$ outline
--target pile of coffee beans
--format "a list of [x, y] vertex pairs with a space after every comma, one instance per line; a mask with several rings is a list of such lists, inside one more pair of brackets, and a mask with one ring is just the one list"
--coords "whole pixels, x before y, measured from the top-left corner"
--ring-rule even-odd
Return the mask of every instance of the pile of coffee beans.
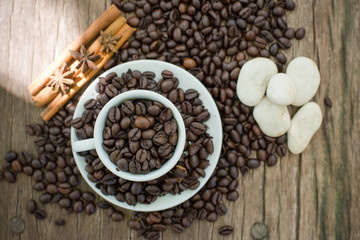
[[[172, 157], [178, 140], [177, 123], [170, 108], [166, 108], [163, 104], [155, 101], [145, 100], [135, 100], [133, 101], [127, 100], [118, 107], [113, 107], [109, 110], [105, 127], [103, 131], [103, 147], [109, 153], [111, 161], [117, 165], [118, 169], [135, 174], [145, 174], [152, 170], [160, 168], [166, 161]], [[93, 98], [87, 101], [93, 103]]]
[[[164, 211], [151, 213], [138, 213], [128, 226], [139, 231], [138, 235], [150, 239], [158, 239], [161, 231], [171, 228], [175, 232], [179, 233], [188, 227], [194, 219], [213, 221], [227, 212], [225, 200], [234, 201], [239, 197], [237, 190], [239, 173], [243, 174], [264, 164], [274, 166], [279, 158], [287, 155], [286, 136], [272, 138], [264, 135], [254, 120], [251, 108], [241, 103], [236, 96], [236, 81], [241, 68], [249, 58], [258, 56], [270, 58], [275, 61], [280, 72], [284, 70], [287, 59], [283, 51], [291, 47], [292, 38], [301, 39], [305, 36], [305, 28], [294, 29], [289, 27], [285, 19], [286, 12], [296, 8], [293, 0], [213, 0], [209, 1], [193, 0], [174, 0], [170, 1], [160, 0], [142, 0], [134, 2], [114, 1], [123, 12], [135, 12], [134, 16], [128, 19], [128, 24], [138, 28], [133, 39], [125, 43], [119, 53], [114, 55], [104, 66], [105, 70], [124, 62], [140, 59], [156, 59], [170, 62], [186, 69], [200, 80], [213, 96], [222, 118], [224, 136], [221, 157], [214, 173], [204, 187], [189, 200], [178, 206]], [[29, 125], [27, 130], [30, 135], [37, 135], [35, 142], [38, 147], [39, 157], [34, 158], [23, 152], [16, 158], [9, 156], [10, 161], [6, 161], [0, 174], [0, 181], [4, 178], [9, 182], [15, 182], [17, 173], [22, 172], [37, 179], [33, 187], [39, 191], [47, 191], [48, 181], [43, 177], [47, 171], [56, 173], [57, 185], [68, 183], [61, 186], [62, 191], [69, 188], [71, 193], [63, 195], [58, 191], [49, 202], [59, 202], [61, 198], [69, 199], [70, 203], [62, 205], [69, 211], [73, 213], [76, 201], [83, 202], [76, 204], [78, 212], [90, 202], [82, 198], [76, 183], [79, 172], [72, 157], [70, 139], [70, 126], [80, 120], [71, 119], [78, 99], [74, 98], [49, 123]], [[93, 151], [82, 153], [88, 163], [87, 169], [89, 176], [105, 194], [111, 194], [118, 185], [101, 163]], [[106, 77], [96, 87], [99, 94], [96, 100], [103, 105], [118, 93], [110, 84], [116, 86], [121, 79]], [[128, 199], [138, 186], [120, 180], [122, 187], [121, 192], [116, 194], [121, 201], [126, 194]], [[108, 216], [117, 221], [123, 219], [123, 214], [104, 202], [99, 202], [95, 206], [108, 209]], [[93, 127], [84, 115], [81, 133], [88, 138], [92, 137]], [[212, 145], [205, 138], [198, 153], [198, 159], [206, 154], [204, 148], [211, 152]], [[188, 158], [179, 166], [177, 174], [192, 162], [197, 162]], [[201, 160], [191, 175], [197, 175], [207, 161]], [[121, 88], [120, 92], [134, 89], [130, 78], [126, 85]], [[169, 96], [184, 97], [183, 91], [178, 90], [169, 92]], [[219, 234], [231, 234], [232, 228], [227, 227], [219, 229]], [[101, 108], [94, 107], [89, 114], [95, 119]], [[147, 89], [155, 89], [156, 83], [148, 78]], [[164, 185], [173, 184], [171, 179]], [[192, 106], [199, 106], [193, 100]], [[145, 196], [140, 194], [139, 200]]]
[[[27, 133], [32, 136], [37, 136], [34, 141], [38, 148], [38, 157], [34, 157], [29, 153], [24, 151], [19, 153], [12, 151], [6, 152], [4, 157], [5, 161], [2, 165], [2, 170], [0, 170], [0, 181], [5, 178], [9, 183], [15, 182], [17, 174], [23, 173], [32, 177], [34, 181], [33, 188], [41, 193], [37, 202], [31, 198], [28, 202], [27, 211], [40, 220], [46, 219], [47, 215], [45, 211], [37, 206], [40, 204], [57, 203], [61, 208], [66, 209], [68, 213], [79, 213], [84, 212], [89, 215], [93, 214], [96, 210], [96, 207], [103, 208], [112, 208], [108, 215], [115, 221], [119, 221], [123, 219], [123, 213], [115, 209], [105, 202], [99, 202], [95, 205], [95, 196], [92, 192], [81, 191], [79, 188], [79, 171], [72, 156], [70, 137], [70, 129], [77, 100], [76, 96], [48, 123], [28, 125], [26, 128]], [[59, 226], [65, 225], [64, 219], [56, 219], [55, 224]]]
[[[186, 132], [186, 140], [183, 154], [175, 167], [162, 177], [151, 181], [143, 182], [132, 182], [118, 177], [110, 172], [102, 163], [95, 150], [87, 151], [79, 154], [85, 157], [88, 179], [94, 183], [106, 195], [114, 195], [118, 201], [133, 205], [140, 203], [151, 203], [159, 197], [169, 193], [175, 195], [187, 189], [195, 190], [200, 184], [199, 178], [205, 176], [205, 169], [210, 165], [207, 157], [214, 152], [213, 142], [207, 131], [205, 123], [210, 117], [210, 113], [205, 109], [197, 91], [193, 89], [184, 90], [178, 87], [180, 81], [171, 71], [165, 70], [161, 73], [161, 79], [157, 82], [153, 79], [157, 76], [153, 72], [147, 71], [143, 73], [137, 70], [129, 70], [119, 76], [115, 73], [111, 73], [100, 79], [96, 87], [98, 94], [97, 99], [89, 100], [84, 104], [86, 109], [80, 118], [74, 119], [74, 126], [78, 135], [82, 140], [91, 136], [78, 134], [82, 132], [86, 132], [85, 127], [93, 129], [99, 112], [108, 101], [120, 93], [137, 89], [148, 89], [159, 93], [166, 97], [177, 107], [184, 121]], [[169, 138], [174, 135], [177, 139], [176, 123], [172, 117], [172, 112], [157, 103], [156, 105], [149, 105], [150, 109], [154, 116], [158, 116], [159, 122], [156, 127], [154, 136], [147, 143], [150, 148], [150, 154], [160, 157], [160, 146], [156, 151], [155, 146], [162, 144], [161, 152], [168, 142], [171, 147], [177, 143]], [[113, 139], [104, 145], [108, 151], [113, 151], [109, 157], [117, 160], [118, 167], [126, 168], [121, 162], [126, 158], [135, 158], [139, 157], [133, 146], [125, 147], [125, 141]], [[150, 115], [148, 107], [146, 112], [138, 105], [142, 101], [133, 103], [127, 102], [126, 110], [121, 108], [111, 110], [112, 119], [107, 121], [107, 127], [112, 131], [113, 122], [119, 121], [121, 116], [127, 117], [132, 112], [139, 116], [142, 110], [144, 116]], [[139, 140], [143, 133], [135, 125], [136, 118], [134, 120], [134, 128], [130, 127], [125, 135], [133, 137], [133, 132], [137, 131], [135, 138]], [[145, 144], [140, 142], [140, 147], [148, 153]], [[94, 104], [88, 104], [90, 100]], [[128, 164], [129, 171], [131, 162]]]
[[117, 165], [120, 170], [136, 174], [145, 174], [154, 169], [158, 169], [169, 159], [173, 156], [174, 150], [178, 140], [177, 127], [177, 123], [170, 108], [166, 108], [165, 106], [158, 102], [146, 100], [138, 100], [134, 101], [126, 101], [119, 107], [112, 107], [109, 111], [105, 128], [103, 132], [103, 136], [104, 140], [103, 145], [104, 149], [110, 154], [110, 160]]

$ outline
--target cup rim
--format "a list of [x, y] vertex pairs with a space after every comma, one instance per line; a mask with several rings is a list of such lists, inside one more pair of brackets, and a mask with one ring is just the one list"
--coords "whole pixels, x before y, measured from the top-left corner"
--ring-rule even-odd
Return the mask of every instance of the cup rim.
[[[95, 149], [101, 162], [114, 174], [126, 180], [137, 182], [143, 182], [156, 179], [164, 175], [172, 169], [177, 163], [181, 157], [185, 146], [186, 136], [185, 124], [180, 113], [174, 104], [169, 100], [160, 94], [149, 90], [130, 90], [116, 96], [104, 105], [96, 119], [94, 130]], [[169, 159], [158, 169], [152, 170], [145, 174], [135, 174], [123, 171], [118, 168], [117, 165], [110, 161], [110, 157], [102, 145], [104, 139], [102, 134], [110, 107], [119, 106], [123, 102], [127, 100], [135, 100], [137, 99], [142, 99], [156, 101], [171, 109], [178, 126], [178, 140], [173, 156]]]

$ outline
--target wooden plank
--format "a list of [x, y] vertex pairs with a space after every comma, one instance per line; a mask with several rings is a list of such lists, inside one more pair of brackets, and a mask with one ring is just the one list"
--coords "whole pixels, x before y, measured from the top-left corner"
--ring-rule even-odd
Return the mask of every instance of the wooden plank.
[[[308, 33], [303, 41], [292, 41], [293, 47], [286, 54], [289, 60], [296, 56], [303, 55], [314, 59], [319, 66], [322, 78], [320, 89], [315, 98], [324, 113], [324, 123], [320, 130], [314, 137], [308, 149], [300, 156], [291, 155], [281, 160], [277, 166], [271, 168], [261, 167], [239, 179], [239, 199], [233, 203], [227, 202], [228, 214], [219, 218], [217, 222], [213, 223], [195, 221], [183, 234], [176, 234], [170, 229], [162, 234], [162, 239], [251, 239], [250, 230], [255, 221], [266, 224], [269, 229], [269, 239], [360, 239], [360, 152], [360, 84], [359, 80], [360, 66], [359, 46], [360, 38], [360, 5], [358, 0], [341, 1], [337, 0], [297, 0], [298, 8], [287, 16], [289, 26], [298, 27], [304, 26]], [[9, 149], [26, 150], [35, 154], [33, 138], [25, 137], [25, 127], [26, 123], [40, 122], [39, 110], [32, 105], [26, 87], [63, 48], [74, 39], [110, 5], [110, 1], [83, 0], [57, 1], [16, 0], [12, 1], [0, 0], [0, 28], [2, 43], [0, 54], [3, 60], [0, 66], [0, 143], [0, 157]], [[0, 239], [52, 239], [55, 235], [59, 239], [137, 239], [136, 232], [130, 231], [126, 221], [131, 215], [129, 211], [125, 211], [126, 220], [118, 223], [111, 221], [104, 210], [98, 210], [94, 215], [76, 214], [69, 215], [55, 204], [44, 206], [49, 216], [45, 221], [35, 221], [33, 216], [26, 213], [25, 208], [28, 198], [39, 198], [39, 193], [33, 191], [30, 184], [31, 178], [21, 175], [15, 184], [0, 183]], [[16, 216], [22, 218], [26, 223], [26, 229], [20, 236], [9, 232], [10, 219]], [[218, 228], [226, 223], [234, 226], [234, 234], [226, 238], [219, 236], [217, 232]], [[65, 218], [67, 226], [63, 227], [54, 226], [54, 221], [59, 218]], [[324, 106], [323, 99], [328, 95], [334, 103], [331, 109]], [[83, 180], [80, 188], [90, 190]]]

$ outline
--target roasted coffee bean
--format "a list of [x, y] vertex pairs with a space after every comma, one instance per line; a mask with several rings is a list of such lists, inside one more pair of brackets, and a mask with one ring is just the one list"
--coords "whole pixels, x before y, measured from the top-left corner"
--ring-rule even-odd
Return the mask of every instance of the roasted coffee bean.
[[29, 213], [34, 213], [37, 207], [36, 206], [36, 202], [33, 200], [29, 200], [28, 202], [27, 209]]
[[266, 162], [269, 167], [276, 165], [277, 161], [277, 157], [275, 155], [271, 154], [268, 156], [268, 157]]
[[91, 192], [85, 192], [82, 194], [82, 198], [87, 201], [89, 202], [93, 202], [95, 199], [94, 193], [93, 195]]
[[16, 159], [17, 159], [18, 156], [16, 152], [12, 151], [9, 151], [5, 153], [4, 158], [6, 161], [10, 162]]
[[34, 214], [35, 218], [40, 219], [38, 220], [42, 220], [46, 218], [46, 216], [47, 216], [45, 211], [41, 209], [36, 209], [33, 214]]
[[41, 203], [49, 203], [51, 201], [52, 197], [52, 195], [47, 193], [44, 193], [40, 195], [39, 200]]
[[59, 204], [61, 208], [68, 208], [70, 207], [72, 202], [71, 201], [69, 198], [63, 198], [59, 200]]
[[225, 226], [220, 227], [218, 231], [219, 234], [224, 236], [229, 235], [231, 235], [233, 232], [233, 227], [229, 225], [225, 225]]
[[43, 178], [43, 173], [42, 171], [37, 169], [37, 170], [34, 171], [33, 176], [34, 181], [38, 182], [42, 180]]
[[299, 40], [303, 39], [305, 35], [305, 28], [300, 28], [296, 30], [295, 34], [295, 38]]
[[211, 212], [207, 215], [206, 220], [210, 222], [215, 222], [217, 220], [218, 216], [215, 212]]
[[229, 192], [227, 195], [227, 199], [230, 201], [236, 201], [239, 197], [239, 193], [236, 191], [231, 191], [233, 192]]
[[131, 12], [135, 10], [136, 8], [135, 4], [131, 2], [128, 2], [124, 3], [121, 7], [121, 9], [125, 12]]
[[332, 103], [331, 99], [327, 96], [325, 96], [324, 101], [325, 105], [330, 108], [332, 108]]
[[83, 211], [84, 207], [84, 203], [80, 200], [79, 200], [75, 202], [73, 206], [73, 208], [74, 212], [79, 213]]
[[124, 217], [122, 213], [120, 212], [114, 212], [111, 216], [112, 220], [117, 222], [123, 220]]
[[249, 159], [246, 163], [247, 167], [248, 167], [252, 169], [256, 168], [260, 166], [260, 161], [256, 159]]
[[33, 188], [38, 191], [41, 191], [45, 189], [45, 184], [42, 182], [35, 182]]
[[55, 222], [56, 225], [59, 226], [64, 226], [65, 224], [65, 220], [63, 219], [57, 219]]
[[179, 233], [183, 232], [184, 228], [181, 224], [176, 224], [172, 225], [172, 230], [177, 233]]
[[94, 213], [95, 213], [96, 208], [94, 203], [90, 202], [91, 203], [87, 203], [85, 209], [86, 214], [91, 215]]
[[146, 130], [146, 129], [150, 128], [151, 124], [151, 122], [147, 118], [139, 116], [139, 117], [136, 118], [134, 122], [135, 127], [136, 127], [142, 130]]
[[194, 122], [190, 124], [190, 130], [196, 135], [200, 135], [204, 134], [207, 128], [206, 127], [206, 126], [201, 123], [197, 122]]
[[15, 173], [19, 173], [22, 172], [23, 169], [22, 166], [18, 160], [13, 160], [11, 163], [11, 168]]
[[139, 26], [140, 22], [140, 19], [138, 17], [134, 16], [130, 17], [127, 19], [127, 22], [130, 26], [135, 28]]

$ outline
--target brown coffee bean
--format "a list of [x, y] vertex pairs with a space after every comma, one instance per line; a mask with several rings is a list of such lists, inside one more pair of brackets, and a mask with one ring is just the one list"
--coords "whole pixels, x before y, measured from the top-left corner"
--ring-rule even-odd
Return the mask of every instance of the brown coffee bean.
[[139, 26], [140, 22], [140, 19], [138, 17], [134, 16], [130, 17], [127, 19], [127, 22], [130, 26], [135, 28]]
[[16, 173], [18, 173], [22, 172], [23, 168], [22, 170], [22, 166], [18, 160], [14, 160], [11, 162], [11, 166], [12, 170]]
[[269, 167], [276, 165], [277, 161], [277, 157], [275, 155], [271, 154], [268, 156], [268, 157], [266, 162]]
[[4, 177], [6, 180], [7, 181], [10, 183], [12, 183], [16, 182], [16, 175], [12, 172], [8, 171], [4, 171]]
[[46, 218], [46, 216], [47, 216], [45, 211], [41, 209], [36, 209], [33, 214], [34, 214], [35, 218], [40, 219], [38, 220], [42, 220]]
[[139, 116], [139, 117], [136, 118], [134, 122], [135, 127], [140, 128], [138, 129], [144, 130], [149, 129], [151, 125], [151, 122], [147, 118]]
[[260, 166], [260, 161], [256, 159], [249, 159], [246, 163], [247, 166], [252, 169], [256, 168]]
[[122, 213], [120, 212], [114, 212], [111, 216], [112, 220], [117, 222], [123, 220], [124, 217]]
[[332, 103], [331, 99], [327, 96], [325, 96], [324, 101], [325, 105], [330, 108], [332, 108]]
[[201, 123], [197, 122], [194, 122], [190, 124], [190, 128], [191, 132], [192, 132], [196, 135], [200, 135], [204, 134], [207, 128], [206, 127], [206, 126]]
[[29, 213], [32, 213], [30, 214], [34, 213], [37, 207], [36, 208], [36, 203], [35, 201], [31, 199], [31, 200], [28, 201], [27, 209]]
[[233, 232], [233, 227], [229, 225], [225, 225], [225, 226], [220, 227], [218, 231], [219, 234], [224, 236], [229, 235], [231, 235]]
[[74, 212], [78, 213], [82, 212], [84, 207], [84, 203], [80, 200], [79, 200], [75, 202], [73, 206], [73, 208]]
[[301, 27], [302, 28], [297, 29], [295, 33], [295, 38], [299, 40], [303, 39], [305, 36], [305, 32], [306, 34], [305, 28]]
[[56, 225], [59, 226], [64, 226], [65, 224], [65, 220], [63, 219], [57, 219], [55, 222]]

